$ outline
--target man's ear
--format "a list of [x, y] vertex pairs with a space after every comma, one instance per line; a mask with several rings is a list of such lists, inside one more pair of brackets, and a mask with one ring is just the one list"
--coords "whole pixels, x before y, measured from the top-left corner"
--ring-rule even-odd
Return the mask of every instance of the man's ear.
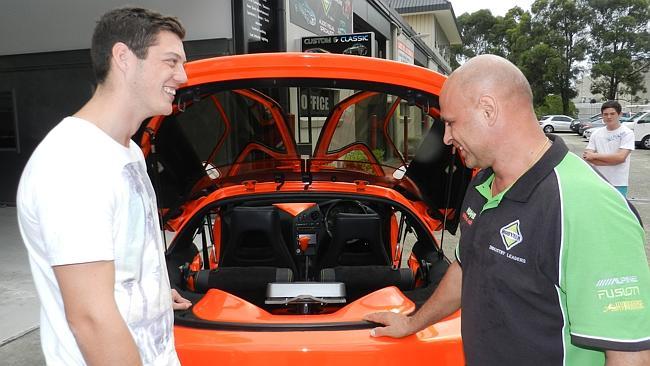
[[111, 50], [112, 62], [115, 66], [119, 72], [123, 74], [129, 69], [130, 61], [133, 55], [131, 51], [126, 44], [120, 42], [116, 42], [113, 46]]
[[479, 99], [479, 109], [482, 115], [487, 122], [489, 126], [493, 126], [496, 122], [498, 113], [498, 106], [495, 98], [489, 95], [482, 95]]

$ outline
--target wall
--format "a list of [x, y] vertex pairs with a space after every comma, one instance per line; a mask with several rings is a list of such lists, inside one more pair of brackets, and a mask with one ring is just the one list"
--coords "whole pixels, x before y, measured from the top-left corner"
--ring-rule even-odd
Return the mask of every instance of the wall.
[[[37, 145], [45, 136], [62, 118], [75, 112], [90, 98], [94, 89], [94, 79], [88, 50], [37, 53], [9, 56], [0, 56], [0, 90], [15, 90], [20, 153], [13, 151], [0, 151], [0, 203], [15, 204], [15, 195], [20, 175], [26, 162]], [[185, 42], [185, 50], [189, 60], [233, 53], [231, 41], [224, 39], [205, 40]]]
[[232, 18], [224, 14], [231, 14], [231, 0], [187, 0], [183, 1], [167, 0], [104, 0], [100, 1], [72, 0], [45, 1], [41, 0], [10, 1], [8, 6], [3, 6], [0, 12], [0, 32], [3, 36], [0, 45], [0, 55], [7, 55], [55, 51], [84, 49], [90, 47], [90, 38], [97, 19], [107, 10], [126, 5], [140, 6], [154, 9], [164, 14], [171, 14], [179, 18], [187, 28], [186, 40], [195, 40], [221, 38], [232, 38]]

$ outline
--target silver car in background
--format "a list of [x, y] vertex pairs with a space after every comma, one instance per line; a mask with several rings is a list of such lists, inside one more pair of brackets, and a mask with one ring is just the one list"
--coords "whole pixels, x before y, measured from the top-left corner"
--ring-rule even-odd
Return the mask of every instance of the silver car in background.
[[573, 118], [565, 115], [545, 115], [540, 118], [539, 123], [541, 127], [545, 133], [551, 133], [557, 131], [572, 131], [570, 127], [571, 123], [575, 120]]

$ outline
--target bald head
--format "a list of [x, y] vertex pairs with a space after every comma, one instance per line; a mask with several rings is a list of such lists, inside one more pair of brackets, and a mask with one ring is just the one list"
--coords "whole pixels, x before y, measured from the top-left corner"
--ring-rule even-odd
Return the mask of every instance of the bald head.
[[468, 166], [484, 168], [498, 166], [500, 161], [508, 162], [514, 152], [521, 151], [526, 156], [526, 147], [545, 140], [533, 109], [532, 94], [529, 83], [521, 71], [514, 65], [505, 59], [494, 55], [482, 55], [471, 59], [452, 73], [444, 85], [440, 97], [441, 116], [445, 123], [445, 143], [454, 145], [461, 151]]
[[511, 103], [526, 104], [532, 107], [532, 92], [529, 83], [521, 71], [513, 64], [507, 60], [501, 57], [493, 55], [480, 55], [469, 60], [459, 68], [453, 72], [447, 81], [445, 86], [460, 93], [464, 97], [475, 100], [482, 95], [491, 95], [503, 102], [510, 104]]

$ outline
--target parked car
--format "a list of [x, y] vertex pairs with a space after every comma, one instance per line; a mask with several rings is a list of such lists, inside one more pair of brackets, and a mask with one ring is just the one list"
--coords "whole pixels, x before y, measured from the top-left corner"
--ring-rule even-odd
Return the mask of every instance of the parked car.
[[650, 111], [644, 111], [636, 114], [632, 117], [632, 121], [625, 124], [634, 131], [635, 139], [635, 143], [641, 147], [645, 149], [650, 149]]
[[582, 136], [584, 135], [585, 130], [595, 127], [601, 127], [605, 125], [605, 124], [602, 118], [593, 121], [581, 122], [578, 128], [578, 134]]
[[[444, 126], [439, 117], [438, 98], [445, 76], [424, 68], [376, 58], [320, 53], [279, 53], [227, 56], [187, 63], [188, 83], [178, 90], [173, 114], [152, 118], [142, 127], [139, 138], [158, 196], [167, 237], [171, 237], [166, 254], [170, 284], [194, 303], [190, 309], [175, 312], [175, 345], [182, 364], [259, 365], [268, 363], [318, 365], [341, 364], [370, 365], [420, 362], [424, 359], [443, 360], [445, 365], [464, 365], [459, 311], [412, 336], [401, 339], [373, 338], [368, 331], [377, 325], [362, 320], [365, 314], [380, 311], [411, 313], [431, 295], [449, 265], [433, 232], [439, 230], [455, 231], [460, 217], [458, 212], [472, 173], [442, 140]], [[308, 127], [310, 112], [324, 117], [320, 130]], [[314, 131], [314, 147], [300, 150], [297, 144]], [[418, 120], [407, 129], [401, 124], [408, 115]], [[419, 146], [416, 154], [408, 146]]]
[[539, 121], [540, 126], [545, 133], [551, 133], [557, 131], [571, 131], [570, 125], [574, 120], [573, 118], [565, 115], [547, 115], [541, 117]]
[[600, 128], [603, 128], [603, 126], [599, 126], [597, 127], [592, 127], [587, 129], [583, 132], [583, 136], [588, 142], [590, 139], [590, 137], [592, 133], [596, 130]]
[[[584, 132], [585, 126], [585, 125], [589, 125], [594, 121], [601, 119], [602, 119], [602, 117], [600, 113], [593, 115], [586, 119], [579, 120], [575, 120], [571, 125], [571, 130], [581, 135], [583, 134], [580, 131], [580, 130], [581, 125], [583, 129], [582, 132]], [[588, 128], [590, 127], [585, 127]]]

